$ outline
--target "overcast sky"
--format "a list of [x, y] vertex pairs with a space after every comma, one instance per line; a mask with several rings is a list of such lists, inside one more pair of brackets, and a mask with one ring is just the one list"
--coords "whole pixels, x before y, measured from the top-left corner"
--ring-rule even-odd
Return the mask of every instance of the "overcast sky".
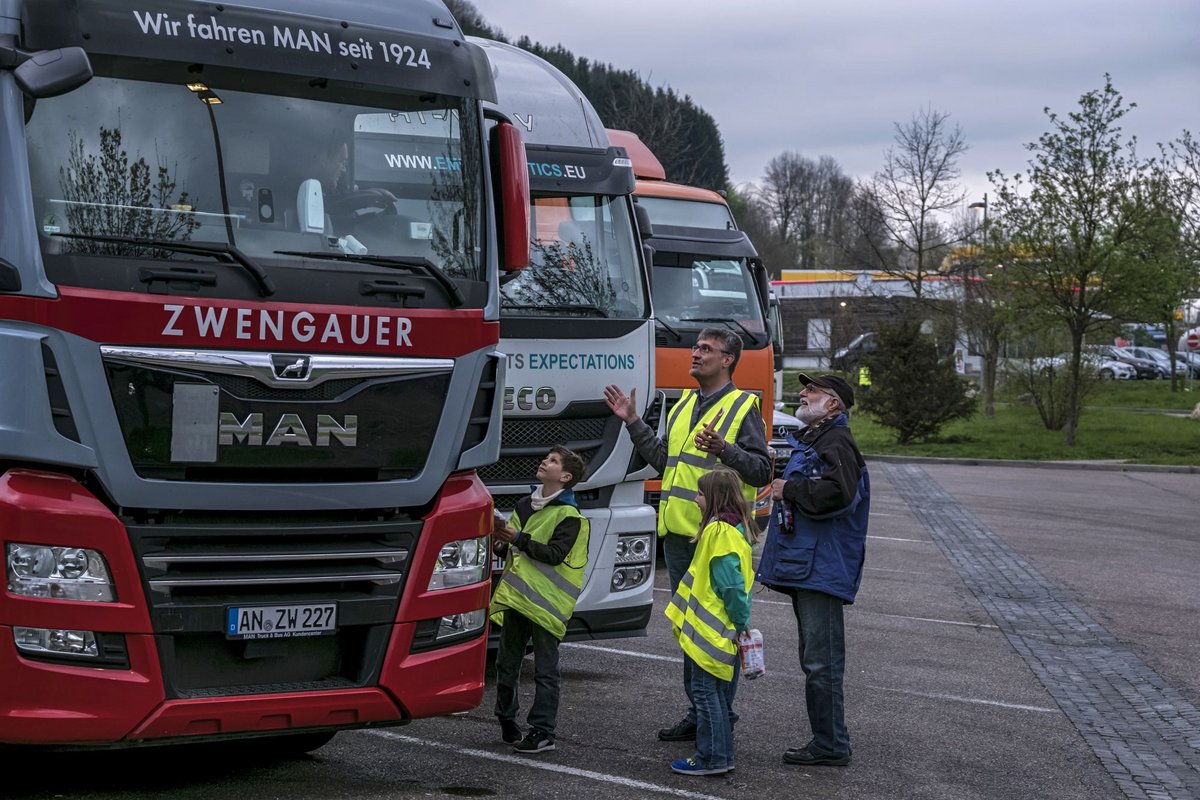
[[1177, 138], [1184, 128], [1200, 134], [1200, 0], [1148, 0], [1139, 3], [1108, 0], [907, 0], [771, 0], [755, 3], [706, 0], [472, 0], [488, 23], [514, 40], [524, 34], [545, 45], [562, 44], [577, 56], [635, 71], [652, 86], [669, 86], [690, 97], [717, 120], [734, 185], [759, 182], [769, 159], [789, 149], [813, 158], [830, 154], [850, 175], [866, 177], [880, 168], [896, 122], [906, 122], [923, 106], [949, 113], [972, 147], [960, 162], [969, 202], [988, 190], [987, 170], [1024, 171], [1028, 155], [1023, 146], [1048, 129], [1045, 106], [1063, 115], [1076, 108], [1079, 95], [1102, 86], [1107, 71], [1118, 91], [1139, 106], [1126, 119], [1125, 131], [1138, 135], [1140, 151], [1148, 156], [1156, 143]]

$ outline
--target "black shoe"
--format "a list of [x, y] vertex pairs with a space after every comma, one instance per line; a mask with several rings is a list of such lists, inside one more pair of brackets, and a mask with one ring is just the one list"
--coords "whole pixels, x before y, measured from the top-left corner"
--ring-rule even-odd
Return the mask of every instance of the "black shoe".
[[825, 754], [813, 751], [809, 745], [804, 747], [786, 750], [783, 755], [783, 762], [790, 765], [813, 766], [823, 765], [828, 766], [847, 766], [850, 761], [850, 754], [842, 755]]
[[672, 742], [681, 741], [694, 741], [696, 738], [696, 724], [685, 719], [669, 728], [660, 729], [657, 734], [658, 739], [662, 741]]
[[552, 738], [536, 730], [531, 730], [521, 741], [514, 746], [514, 750], [519, 753], [529, 754], [555, 750], [555, 742]]
[[514, 720], [501, 718], [500, 723], [503, 742], [510, 744], [518, 743], [522, 738], [521, 728]]

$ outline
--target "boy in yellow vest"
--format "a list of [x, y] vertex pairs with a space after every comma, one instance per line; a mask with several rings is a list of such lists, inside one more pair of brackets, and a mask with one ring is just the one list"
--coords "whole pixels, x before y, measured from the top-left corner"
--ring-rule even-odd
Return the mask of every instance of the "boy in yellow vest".
[[665, 613], [672, 623], [674, 634], [687, 662], [691, 662], [689, 694], [696, 708], [696, 754], [676, 760], [670, 766], [675, 772], [687, 775], [716, 775], [734, 770], [733, 724], [737, 718], [732, 708], [740, 671], [737, 635], [749, 629], [750, 593], [753, 581], [751, 546], [756, 529], [737, 474], [727, 468], [717, 468], [699, 477], [696, 498], [701, 514], [700, 531], [694, 540], [697, 548], [689, 569], [680, 582]]
[[[583, 459], [566, 447], [554, 446], [537, 469], [539, 483], [530, 496], [519, 501], [507, 525], [498, 524], [493, 532], [498, 553], [512, 549], [511, 559], [496, 588], [490, 608], [492, 623], [502, 626], [497, 657], [497, 696], [495, 712], [500, 721], [503, 740], [520, 753], [533, 754], [555, 749], [555, 731], [560, 689], [558, 648], [581, 590], [588, 553], [589, 523], [579, 512], [572, 488], [584, 475]], [[536, 686], [534, 701], [527, 718], [531, 730], [523, 737], [515, 718], [519, 708], [517, 689], [522, 660], [530, 640], [533, 648]]]

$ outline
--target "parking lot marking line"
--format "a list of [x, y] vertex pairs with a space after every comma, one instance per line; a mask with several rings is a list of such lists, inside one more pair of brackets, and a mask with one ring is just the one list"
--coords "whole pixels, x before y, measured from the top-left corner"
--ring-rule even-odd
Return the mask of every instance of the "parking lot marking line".
[[[856, 609], [853, 613], [868, 614], [924, 622], [979, 628], [998, 629], [997, 625], [992, 624], [919, 617], [906, 615], [891, 614], [883, 612]], [[752, 605], [757, 604], [779, 605], [791, 608], [793, 603], [786, 601], [771, 600], [759, 598], [756, 593], [752, 600]], [[670, 589], [656, 587], [654, 591], [669, 593]]]
[[612, 648], [573, 642], [564, 642], [561, 647], [592, 650], [616, 654], [633, 656], [652, 660], [656, 660], [677, 663], [683, 663], [683, 659], [678, 657], [673, 657], [615, 648]]
[[999, 629], [997, 625], [993, 624], [959, 621], [931, 618], [925, 618], [913, 616], [893, 614], [883, 612], [865, 611], [861, 613], [864, 613], [887, 617], [917, 621], [971, 627], [978, 628]]
[[666, 786], [630, 778], [571, 767], [564, 765], [535, 761], [530, 758], [504, 754], [415, 737], [384, 730], [363, 731], [370, 735], [438, 749], [446, 750], [467, 756], [543, 770], [651, 792], [698, 800], [726, 800], [717, 796]]
[[877, 536], [869, 535], [865, 538], [872, 539], [891, 541], [915, 543], [929, 544], [931, 545], [935, 543], [930, 540], [922, 539], [915, 539], [896, 537]]
[[863, 569], [878, 572], [882, 572], [913, 575], [924, 576], [931, 574], [926, 571], [917, 571], [893, 569], [873, 567], [865, 567]]
[[1058, 708], [1034, 706], [989, 700], [936, 693], [929, 693], [868, 684], [866, 688], [903, 694], [938, 700], [945, 700], [973, 704], [978, 704], [1001, 707], [1010, 709], [1043, 713], [1062, 713]]

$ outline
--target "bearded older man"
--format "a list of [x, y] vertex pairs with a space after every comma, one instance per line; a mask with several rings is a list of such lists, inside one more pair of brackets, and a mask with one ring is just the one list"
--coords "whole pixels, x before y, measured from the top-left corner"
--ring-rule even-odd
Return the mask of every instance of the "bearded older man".
[[806, 745], [784, 751], [784, 763], [805, 766], [846, 766], [851, 756], [850, 737], [844, 721], [843, 681], [845, 669], [845, 644], [843, 606], [853, 602], [861, 581], [870, 502], [869, 473], [848, 425], [849, 409], [854, 405], [854, 390], [836, 374], [813, 377], [799, 375], [803, 388], [796, 416], [808, 426], [791, 440], [795, 448], [781, 478], [772, 483], [774, 510], [757, 577], [761, 584], [790, 596], [799, 631], [799, 659], [805, 675], [806, 703], [812, 738]]

